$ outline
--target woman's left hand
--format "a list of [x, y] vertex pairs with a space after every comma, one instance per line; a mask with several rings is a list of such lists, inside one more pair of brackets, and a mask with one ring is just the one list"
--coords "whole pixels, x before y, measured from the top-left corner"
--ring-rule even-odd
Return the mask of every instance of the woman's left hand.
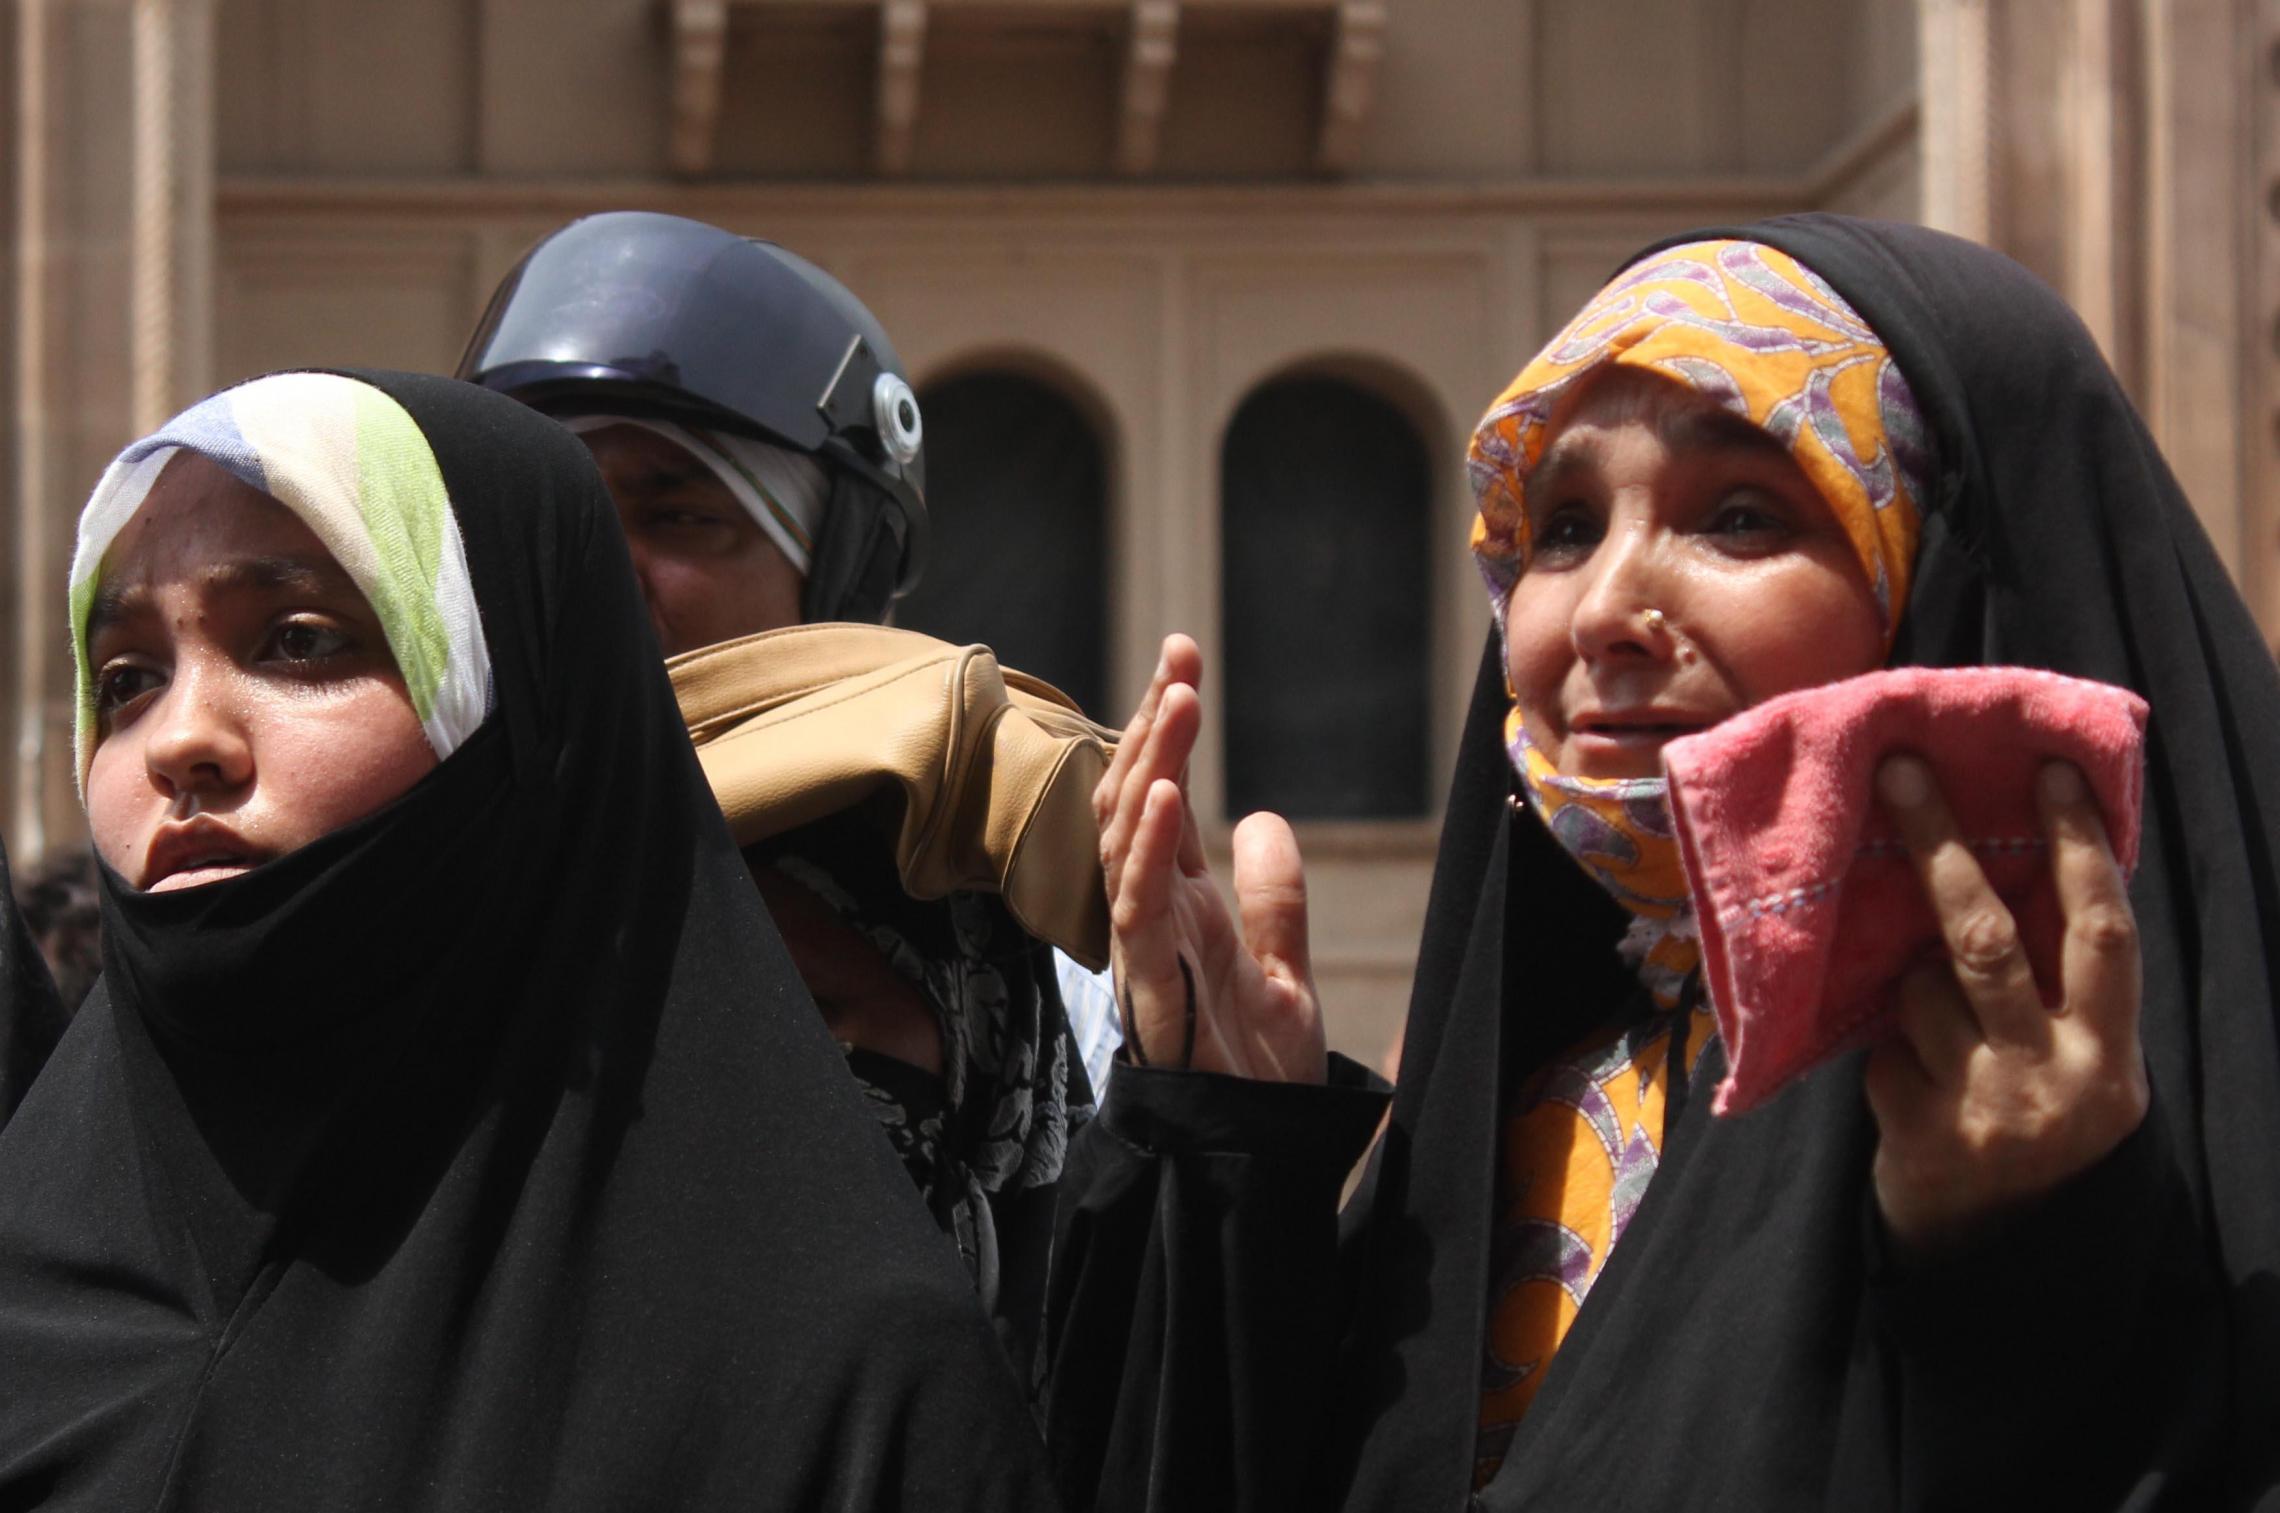
[[1886, 1226], [1906, 1250], [1935, 1251], [1966, 1240], [1981, 1223], [2048, 1193], [2110, 1152], [2143, 1122], [2150, 1096], [2139, 1039], [2141, 972], [2135, 919], [2094, 798], [2073, 766], [2055, 761], [2044, 768], [2036, 787], [2064, 929], [2057, 1007], [2045, 1007], [2014, 919], [1986, 879], [1924, 763], [1904, 755], [1884, 762], [1876, 782], [1940, 922], [1948, 960], [1917, 967], [1900, 981], [1897, 1035], [1868, 1057], [1865, 1092], [1881, 1133], [1872, 1175]]

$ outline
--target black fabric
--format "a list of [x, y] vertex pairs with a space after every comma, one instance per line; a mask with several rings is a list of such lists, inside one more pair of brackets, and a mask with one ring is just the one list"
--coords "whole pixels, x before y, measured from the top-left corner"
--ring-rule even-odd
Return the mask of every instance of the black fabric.
[[[1660, 1170], [1560, 1350], [1481, 1508], [1883, 1509], [2280, 1507], [2280, 1073], [2273, 974], [2280, 923], [2280, 675], [2172, 477], [2084, 329], [2049, 290], [1997, 254], [1923, 229], [1804, 215], [1728, 232], [1782, 247], [1830, 282], [1884, 336], [1938, 434], [1939, 481], [1896, 658], [1935, 664], [2017, 662], [2126, 685], [2152, 703], [2142, 860], [2131, 890], [2144, 954], [2143, 1036], [2155, 1100], [2142, 1128], [2090, 1171], [1939, 1267], [1898, 1268], [1884, 1255], [1867, 1174], [1875, 1139], [1856, 1056], [1820, 1069], [1766, 1108], [1725, 1121], [1691, 1097], [1668, 1134]], [[1619, 918], [1534, 821], [1512, 813], [1493, 645], [1477, 686], [1439, 858], [1392, 1120], [1334, 1259], [1315, 1232], [1293, 1229], [1272, 1193], [1218, 1194], [1216, 1209], [1154, 1215], [1143, 1240], [1160, 1280], [1131, 1319], [1071, 1307], [1057, 1321], [1068, 1354], [1146, 1340], [1164, 1322], [1147, 1298], [1206, 1286], [1228, 1252], [1296, 1279], [1336, 1273], [1345, 1301], [1317, 1322], [1340, 1356], [1320, 1386], [1298, 1372], [1254, 1384], [1254, 1396], [1319, 1424], [1311, 1460], [1271, 1460], [1271, 1443], [1233, 1447], [1247, 1468], [1220, 1505], [1448, 1509], [1468, 1507], [1502, 1093], [1621, 998], [1609, 968]], [[1124, 1445], [1139, 1414], [1162, 1445], [1190, 1430], [1137, 1343], [1122, 1402], [1070, 1431]], [[1102, 1506], [1182, 1506], [1144, 1491], [1153, 1466], [1130, 1454], [1101, 1469]], [[1191, 1138], [1172, 1129], [1154, 1156], [1103, 1145], [1095, 1201]], [[1218, 1120], [1213, 1148], [1255, 1140]], [[1723, 1069], [1714, 1048], [1695, 1074], [1705, 1085]]]
[[1141, 1509], [1301, 1508], [1293, 1478], [1322, 1453], [1321, 1387], [1335, 1359], [1336, 1339], [1323, 1325], [1336, 1309], [1334, 1270], [1319, 1261], [1335, 1246], [1337, 1194], [1385, 1111], [1383, 1083], [1334, 1054], [1327, 1088], [1244, 1081], [1212, 1074], [1120, 1064], [1113, 1070], [1099, 1116], [1072, 1144], [1051, 1281], [1047, 1434], [1058, 1481], [1070, 1508]]
[[6, 1125], [67, 1026], [68, 1018], [45, 962], [19, 911], [4, 846], [0, 846], [0, 1128]]
[[1028, 1414], [965, 1281], [870, 1122], [765, 916], [689, 750], [599, 478], [573, 436], [516, 402], [443, 379], [359, 374], [399, 401], [427, 436], [454, 502], [495, 668], [495, 708], [483, 728], [409, 793], [378, 813], [236, 880], [147, 896], [105, 876], [106, 975], [0, 1138], [0, 1508], [461, 1509], [1024, 1507], [1040, 1501], [1041, 1455]]
[[893, 860], [890, 834], [872, 813], [849, 809], [747, 849], [747, 861], [777, 867], [815, 893], [919, 990], [936, 1017], [943, 1057], [939, 1076], [878, 1052], [846, 1046], [847, 1066], [936, 1223], [954, 1244], [1022, 1382], [1034, 1385], [1041, 1372], [1036, 1347], [1042, 1324], [1056, 1200], [1072, 1135], [1094, 1116], [1094, 1096], [1058, 988], [1051, 947], [1024, 932], [997, 895], [962, 891], [936, 900], [908, 895]]

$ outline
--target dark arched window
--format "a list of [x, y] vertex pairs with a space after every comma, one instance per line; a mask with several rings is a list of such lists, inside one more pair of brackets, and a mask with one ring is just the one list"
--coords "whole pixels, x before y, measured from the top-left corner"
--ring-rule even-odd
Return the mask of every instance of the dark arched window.
[[1264, 807], [1298, 818], [1380, 818], [1422, 815], [1428, 808], [1431, 478], [1426, 447], [1411, 423], [1389, 403], [1355, 384], [1326, 377], [1291, 377], [1262, 385], [1239, 406], [1226, 433], [1221, 462], [1223, 631], [1227, 692], [1214, 706], [1225, 710], [1227, 795], [1230, 817]]
[[896, 608], [895, 624], [956, 642], [989, 644], [1004, 664], [1049, 680], [1100, 719], [1106, 710], [1106, 458], [1101, 440], [1082, 412], [1052, 387], [1020, 373], [974, 372], [931, 385], [920, 394], [926, 453], [926, 498], [932, 529], [931, 551], [922, 581]]

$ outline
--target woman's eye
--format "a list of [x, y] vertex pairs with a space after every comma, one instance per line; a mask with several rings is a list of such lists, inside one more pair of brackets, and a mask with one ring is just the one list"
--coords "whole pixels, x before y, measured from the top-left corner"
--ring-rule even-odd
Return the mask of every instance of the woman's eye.
[[322, 661], [339, 655], [354, 648], [352, 637], [338, 627], [318, 621], [299, 619], [285, 622], [274, 630], [270, 639], [270, 653], [278, 659], [297, 663]]
[[1599, 540], [1603, 532], [1599, 522], [1584, 510], [1573, 508], [1562, 508], [1551, 513], [1531, 535], [1530, 562], [1571, 560], [1588, 552]]
[[97, 676], [96, 691], [97, 714], [107, 718], [159, 686], [164, 681], [156, 669], [134, 662], [112, 662], [102, 668]]
[[1717, 506], [1708, 523], [1709, 534], [1737, 538], [1762, 538], [1784, 534], [1789, 530], [1788, 519], [1769, 503], [1753, 492], [1731, 494]]

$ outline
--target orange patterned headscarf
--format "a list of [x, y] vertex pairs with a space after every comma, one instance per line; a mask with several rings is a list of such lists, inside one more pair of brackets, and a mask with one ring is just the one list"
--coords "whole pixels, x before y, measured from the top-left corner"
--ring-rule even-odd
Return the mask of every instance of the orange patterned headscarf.
[[1544, 451], [1551, 417], [1562, 397], [1606, 363], [1643, 368], [1678, 381], [1781, 440], [1837, 515], [1866, 571], [1890, 637], [1909, 588], [1930, 454], [1927, 432], [1905, 380], [1880, 338], [1830, 285], [1785, 253], [1752, 241], [1716, 240], [1668, 248], [1626, 271], [1600, 292], [1520, 374], [1488, 410], [1472, 437], [1467, 462], [1480, 508], [1471, 547], [1488, 575], [1501, 620], [1505, 599], [1526, 562], [1529, 544], [1520, 483]]

